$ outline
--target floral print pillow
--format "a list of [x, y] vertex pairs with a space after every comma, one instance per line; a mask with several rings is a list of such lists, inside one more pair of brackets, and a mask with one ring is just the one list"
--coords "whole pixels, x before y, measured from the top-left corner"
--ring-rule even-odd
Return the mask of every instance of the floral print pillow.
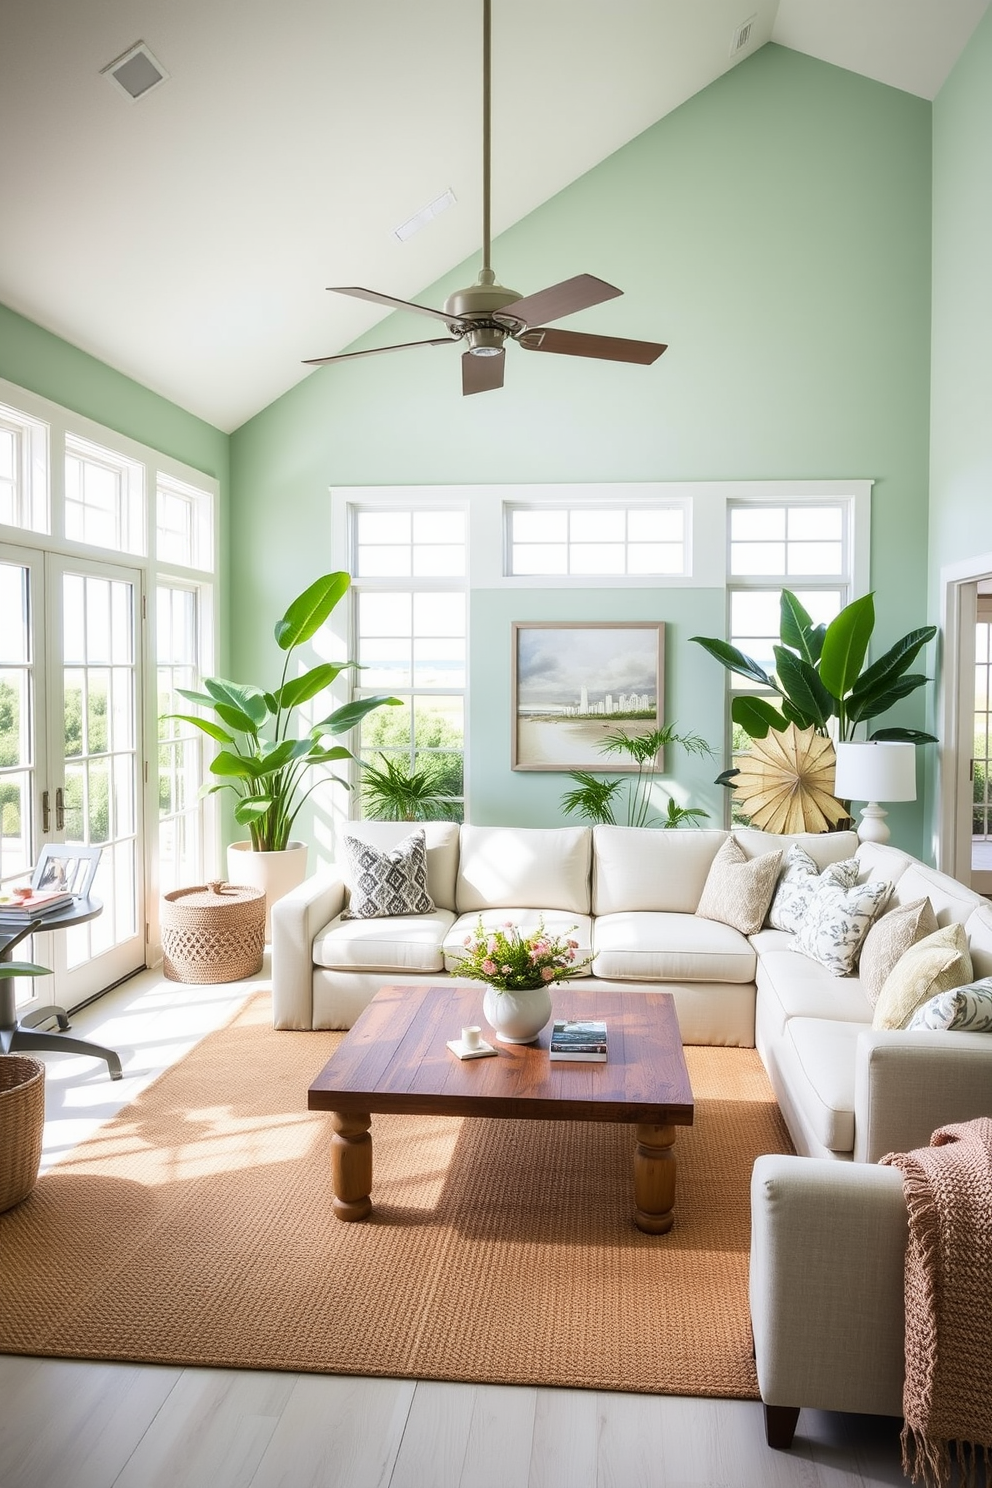
[[893, 885], [888, 881], [878, 879], [846, 888], [826, 880], [820, 881], [793, 942], [793, 949], [820, 963], [835, 976], [849, 975], [855, 968], [864, 937], [891, 893]]
[[832, 883], [847, 888], [857, 883], [859, 868], [857, 859], [853, 858], [831, 864], [821, 872], [814, 860], [799, 843], [793, 843], [787, 854], [785, 866], [779, 877], [772, 903], [768, 911], [767, 922], [771, 927], [795, 934], [803, 923], [810, 904], [821, 882]]
[[992, 976], [939, 994], [918, 1008], [907, 1026], [908, 1030], [969, 1031], [979, 1033], [992, 1033]]

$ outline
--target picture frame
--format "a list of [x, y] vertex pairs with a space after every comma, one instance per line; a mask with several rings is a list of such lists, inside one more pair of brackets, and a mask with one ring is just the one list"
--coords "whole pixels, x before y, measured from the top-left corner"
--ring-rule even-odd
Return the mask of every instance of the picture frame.
[[89, 897], [102, 854], [102, 847], [58, 843], [45, 845], [32, 873], [31, 886], [33, 890], [54, 892], [60, 890], [71, 893], [74, 897], [85, 899]]
[[[596, 746], [604, 735], [620, 727], [633, 734], [647, 734], [663, 726], [665, 623], [649, 621], [521, 621], [512, 623], [511, 660], [511, 769], [518, 771], [633, 773], [637, 765], [602, 753]], [[665, 762], [659, 754], [657, 768], [662, 771]]]

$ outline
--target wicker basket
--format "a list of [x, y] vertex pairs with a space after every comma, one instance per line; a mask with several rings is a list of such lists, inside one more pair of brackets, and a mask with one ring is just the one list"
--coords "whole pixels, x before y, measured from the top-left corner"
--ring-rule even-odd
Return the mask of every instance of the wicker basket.
[[203, 886], [177, 890], [163, 896], [161, 916], [165, 978], [183, 983], [200, 984], [233, 981], [259, 973], [263, 962], [266, 899], [264, 891], [250, 886], [228, 884], [216, 879]]
[[41, 1061], [25, 1055], [0, 1056], [0, 1213], [24, 1200], [35, 1187], [41, 1160], [45, 1115], [45, 1067]]

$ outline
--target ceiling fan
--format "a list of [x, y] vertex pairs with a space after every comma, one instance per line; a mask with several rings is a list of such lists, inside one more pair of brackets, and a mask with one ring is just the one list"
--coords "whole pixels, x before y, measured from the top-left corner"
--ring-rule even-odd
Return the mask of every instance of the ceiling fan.
[[483, 0], [483, 265], [476, 283], [449, 296], [440, 310], [357, 286], [332, 286], [328, 291], [427, 316], [446, 324], [449, 336], [306, 360], [305, 364], [317, 366], [419, 346], [465, 343], [466, 349], [462, 356], [462, 390], [465, 395], [496, 389], [504, 384], [505, 343], [511, 339], [526, 350], [649, 365], [667, 349], [665, 344], [548, 328], [542, 323], [559, 319], [622, 294], [619, 289], [592, 275], [582, 274], [525, 297], [499, 283], [490, 264], [491, 242], [490, 203], [491, 147], [491, 0]]

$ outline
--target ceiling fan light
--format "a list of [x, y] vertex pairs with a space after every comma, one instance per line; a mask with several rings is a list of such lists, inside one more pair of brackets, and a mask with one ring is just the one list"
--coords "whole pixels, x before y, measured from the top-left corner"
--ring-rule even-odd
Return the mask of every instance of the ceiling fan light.
[[468, 349], [474, 356], [490, 357], [497, 356], [502, 352], [506, 333], [501, 328], [491, 327], [477, 327], [470, 330], [467, 335]]
[[481, 345], [471, 347], [470, 351], [472, 355], [483, 357], [491, 357], [500, 355], [502, 348], [498, 346]]

